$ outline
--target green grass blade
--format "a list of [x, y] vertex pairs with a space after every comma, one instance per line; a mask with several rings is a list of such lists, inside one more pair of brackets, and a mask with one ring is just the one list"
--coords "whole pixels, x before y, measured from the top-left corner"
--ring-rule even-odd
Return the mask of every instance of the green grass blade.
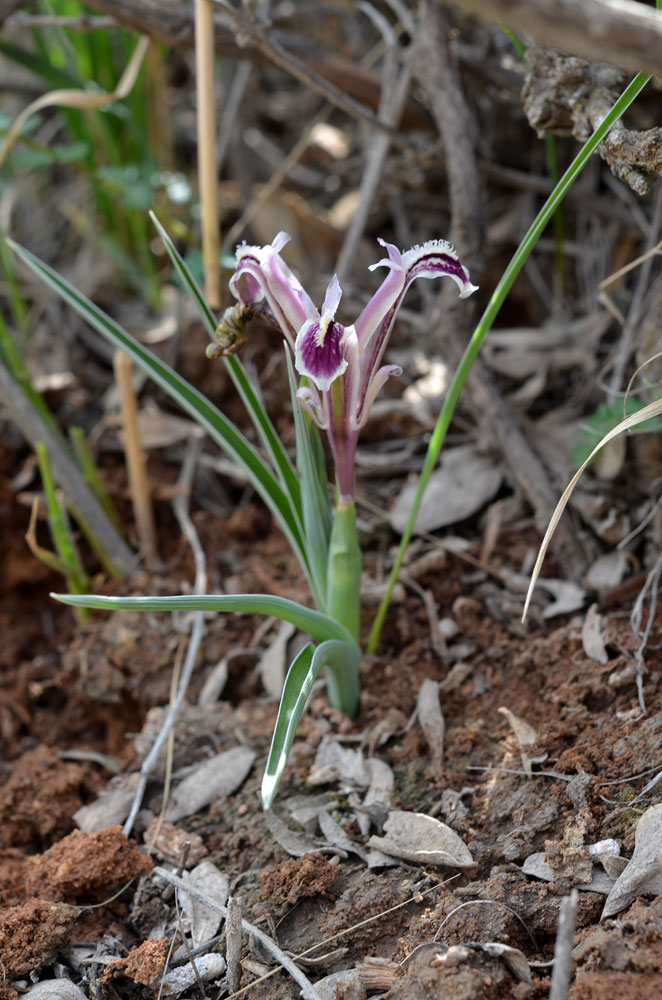
[[338, 640], [330, 640], [321, 643], [314, 651], [312, 644], [307, 645], [299, 654], [290, 667], [284, 685], [268, 758], [262, 783], [261, 794], [265, 809], [269, 808], [275, 796], [284, 771], [298, 725], [303, 713], [315, 679], [323, 668], [327, 669], [327, 688], [331, 691], [334, 685], [342, 690], [345, 703], [343, 710], [353, 716], [358, 706], [358, 649]]
[[48, 266], [27, 250], [8, 239], [9, 244], [17, 255], [92, 326], [116, 347], [123, 350], [200, 425], [227, 454], [241, 465], [251, 483], [279, 523], [306, 573], [311, 576], [304, 542], [296, 514], [285, 491], [257, 451], [236, 427], [207, 399], [166, 364], [137, 342], [113, 320]]
[[66, 604], [100, 610], [130, 609], [156, 611], [188, 611], [256, 613], [275, 617], [291, 623], [318, 641], [337, 640], [345, 644], [359, 656], [358, 648], [354, 639], [346, 628], [326, 615], [289, 599], [267, 594], [241, 594], [221, 595], [199, 594], [165, 597], [113, 597], [90, 594], [81, 595], [63, 594], [51, 594], [55, 599]]
[[646, 85], [650, 77], [639, 73], [625, 90], [584, 145], [555, 187], [521, 242], [498, 283], [464, 353], [446, 396], [443, 407], [430, 439], [417, 490], [410, 514], [387, 585], [386, 591], [378, 609], [365, 651], [372, 653], [376, 649], [390, 603], [393, 588], [399, 574], [421, 505], [424, 492], [435, 467], [457, 404], [470, 370], [509, 291], [540, 236], [575, 181], [600, 143]]
[[5, 40], [0, 40], [0, 53], [37, 75], [42, 77], [53, 89], [76, 89], [84, 86], [84, 81], [78, 76], [55, 65], [44, 56], [36, 52], [32, 52]]
[[[299, 482], [295, 471], [282, 443], [256, 393], [239, 359], [233, 356], [223, 359], [235, 386], [249, 414], [261, 441], [294, 507], [301, 517], [301, 498]], [[171, 260], [187, 292], [197, 307], [209, 335], [213, 339], [217, 324], [217, 319], [205, 300], [191, 272], [166, 231], [154, 213], [150, 211], [150, 216], [162, 239]]]

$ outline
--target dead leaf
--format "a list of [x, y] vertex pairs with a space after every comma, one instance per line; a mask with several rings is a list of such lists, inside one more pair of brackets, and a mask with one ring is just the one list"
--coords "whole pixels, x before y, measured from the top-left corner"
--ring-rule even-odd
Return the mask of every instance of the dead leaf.
[[107, 788], [95, 801], [78, 809], [72, 817], [79, 828], [87, 833], [94, 833], [107, 827], [123, 823], [129, 813], [139, 781], [138, 773], [132, 773], [118, 776], [112, 779]]
[[597, 590], [610, 589], [619, 585], [625, 577], [630, 559], [626, 551], [615, 549], [599, 557], [590, 567], [584, 579], [585, 584], [587, 588]]
[[635, 836], [635, 849], [631, 860], [616, 881], [607, 898], [601, 919], [612, 916], [629, 906], [637, 896], [646, 894], [657, 895], [662, 894], [662, 803], [650, 806], [638, 821]]
[[525, 956], [519, 949], [497, 942], [487, 942], [473, 945], [492, 957], [499, 958], [517, 979], [533, 988], [533, 984], [529, 963]]
[[306, 854], [313, 853], [332, 853], [346, 859], [347, 853], [340, 847], [331, 845], [325, 841], [291, 829], [278, 813], [272, 807], [264, 813], [270, 832], [284, 850], [292, 857], [302, 857]]
[[586, 597], [584, 589], [574, 582], [570, 581], [546, 578], [541, 578], [537, 581], [541, 587], [551, 593], [554, 598], [553, 602], [545, 607], [542, 612], [543, 618], [547, 619], [558, 615], [571, 613], [582, 608]]
[[597, 604], [592, 604], [587, 611], [582, 628], [582, 644], [584, 652], [587, 656], [601, 665], [605, 665], [609, 659], [601, 632], [601, 616], [599, 613]]
[[426, 677], [420, 686], [417, 701], [417, 716], [430, 750], [433, 770], [438, 774], [441, 770], [444, 750], [445, 723], [440, 704], [439, 694], [440, 684]]
[[69, 979], [65, 977], [64, 978], [49, 980], [43, 980], [35, 984], [26, 992], [21, 995], [28, 1000], [85, 1000], [85, 995], [83, 991]]
[[[191, 938], [195, 949], [215, 936], [223, 918], [219, 913], [184, 892], [180, 892], [182, 908], [189, 921]], [[229, 879], [210, 860], [204, 860], [189, 872], [183, 872], [182, 877], [192, 888], [197, 889], [219, 906], [225, 906], [229, 896]]]
[[440, 865], [464, 869], [474, 867], [475, 863], [469, 849], [461, 838], [448, 826], [428, 815], [398, 810], [394, 810], [389, 815], [384, 825], [385, 837], [372, 836], [368, 843], [370, 847], [375, 848], [390, 856], [419, 864]]
[[185, 867], [190, 868], [199, 863], [208, 853], [199, 834], [193, 834], [167, 821], [162, 821], [159, 817], [155, 817], [150, 824], [144, 835], [144, 841], [148, 852], [157, 854], [160, 858], [173, 864], [179, 864], [186, 850], [186, 863]]
[[286, 621], [281, 621], [276, 634], [272, 641], [260, 658], [257, 668], [266, 692], [270, 697], [279, 699], [281, 695], [286, 672], [287, 644], [296, 631], [295, 626]]
[[309, 772], [307, 780], [309, 784], [316, 785], [331, 783], [339, 781], [343, 784], [352, 787], [367, 787], [370, 782], [370, 774], [363, 754], [359, 751], [342, 746], [335, 737], [327, 734], [323, 738], [316, 753], [314, 762]]
[[346, 852], [355, 854], [364, 861], [367, 861], [367, 853], [362, 846], [352, 839], [346, 832], [329, 814], [326, 810], [322, 809], [318, 815], [318, 822], [323, 835], [332, 846], [339, 847]]
[[[463, 446], [443, 452], [440, 468], [431, 475], [415, 525], [415, 531], [431, 531], [466, 519], [478, 511], [494, 497], [502, 482], [503, 470], [491, 460], [477, 453], [472, 446]], [[418, 478], [407, 483], [397, 498], [389, 514], [389, 520], [394, 530], [400, 533], [404, 531], [418, 486]]]
[[[536, 852], [525, 859], [520, 870], [525, 874], [549, 882], [553, 882], [557, 876], [547, 862], [545, 852]], [[590, 882], [577, 882], [574, 887], [579, 890], [595, 892], [605, 895], [609, 894], [614, 884], [614, 880], [600, 864], [594, 864], [592, 869]]]
[[[344, 1000], [365, 1000], [367, 993], [360, 977], [360, 970], [356, 968], [332, 973], [314, 983], [317, 998], [321, 1000], [337, 1000], [337, 996], [342, 996]], [[304, 996], [303, 990], [299, 995]]]
[[170, 971], [163, 978], [160, 991], [162, 996], [170, 996], [179, 995], [189, 991], [197, 985], [200, 981], [205, 982], [218, 979], [225, 973], [226, 967], [225, 959], [217, 951], [195, 957], [195, 965], [191, 962]]
[[523, 768], [528, 775], [532, 775], [532, 765], [544, 762], [548, 755], [545, 751], [535, 752], [535, 749], [538, 745], [538, 735], [535, 729], [523, 720], [516, 716], [507, 708], [502, 706], [498, 709], [499, 713], [505, 715], [513, 731], [519, 746], [521, 759]]
[[196, 765], [190, 774], [175, 787], [166, 816], [168, 821], [174, 823], [197, 812], [211, 803], [213, 799], [230, 795], [243, 783], [251, 768], [256, 756], [255, 751], [246, 746], [237, 746]]

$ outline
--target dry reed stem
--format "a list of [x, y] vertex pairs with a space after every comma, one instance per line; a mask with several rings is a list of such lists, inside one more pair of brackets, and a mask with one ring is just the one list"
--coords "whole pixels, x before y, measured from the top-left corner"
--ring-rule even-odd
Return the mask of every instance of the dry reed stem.
[[195, 41], [197, 108], [198, 171], [201, 215], [203, 268], [204, 276], [204, 294], [210, 306], [217, 309], [220, 305], [220, 285], [219, 262], [220, 245], [218, 189], [215, 124], [214, 59], [214, 38], [213, 7], [210, 0], [195, 0]]
[[146, 474], [145, 457], [141, 444], [138, 423], [138, 408], [132, 382], [132, 368], [131, 361], [125, 353], [118, 350], [114, 356], [114, 372], [120, 399], [120, 406], [124, 437], [123, 443], [127, 465], [130, 491], [140, 546], [148, 560], [154, 560], [156, 555], [156, 538], [148, 479]]

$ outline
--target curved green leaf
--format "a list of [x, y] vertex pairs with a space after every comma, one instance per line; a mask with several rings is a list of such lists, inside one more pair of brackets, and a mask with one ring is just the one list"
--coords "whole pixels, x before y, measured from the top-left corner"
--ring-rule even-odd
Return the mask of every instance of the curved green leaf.
[[355, 645], [336, 640], [329, 640], [321, 643], [316, 650], [310, 643], [300, 652], [291, 665], [285, 680], [269, 754], [262, 782], [261, 794], [265, 810], [270, 807], [280, 784], [298, 725], [304, 710], [314, 682], [322, 668], [327, 668], [327, 689], [335, 685], [353, 704], [343, 710], [354, 716], [358, 703], [358, 651]]
[[288, 599], [268, 594], [247, 595], [243, 594], [218, 595], [198, 594], [164, 597], [143, 596], [139, 597], [114, 597], [90, 594], [81, 595], [51, 594], [53, 598], [65, 604], [103, 610], [131, 609], [157, 611], [214, 611], [255, 613], [274, 616], [289, 622], [319, 641], [337, 640], [347, 645], [357, 658], [360, 654], [355, 641], [347, 629], [341, 624], [324, 614]]
[[227, 454], [240, 464], [251, 483], [278, 521], [307, 575], [311, 577], [305, 545], [297, 514], [293, 508], [289, 497], [256, 449], [224, 414], [176, 372], [135, 340], [113, 320], [33, 254], [11, 240], [6, 240], [16, 254], [92, 326], [116, 347], [124, 351], [193, 418]]

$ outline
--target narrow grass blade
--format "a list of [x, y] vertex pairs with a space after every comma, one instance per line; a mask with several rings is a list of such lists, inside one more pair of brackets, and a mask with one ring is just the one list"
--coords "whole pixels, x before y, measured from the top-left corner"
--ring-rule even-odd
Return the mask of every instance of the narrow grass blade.
[[312, 576], [312, 584], [317, 605], [322, 610], [326, 609], [327, 591], [327, 571], [332, 518], [332, 514], [325, 468], [318, 460], [318, 453], [321, 445], [317, 428], [296, 399], [297, 383], [289, 347], [285, 342], [284, 346], [289, 380], [297, 447], [297, 463], [300, 475], [304, 531]]
[[621, 95], [577, 155], [553, 190], [519, 245], [496, 287], [464, 353], [445, 398], [444, 404], [430, 439], [412, 508], [387, 585], [386, 591], [378, 609], [367, 644], [367, 653], [373, 653], [377, 647], [393, 592], [429, 480], [435, 467], [456, 407], [472, 366], [513, 284], [547, 224], [600, 143], [646, 85], [650, 77], [639, 73]]
[[284, 685], [269, 754], [262, 783], [261, 793], [265, 810], [271, 806], [284, 771], [298, 725], [303, 713], [315, 679], [323, 668], [327, 669], [327, 687], [330, 691], [334, 684], [342, 692], [345, 704], [342, 709], [351, 715], [355, 715], [358, 704], [358, 657], [356, 648], [336, 640], [322, 642], [316, 649], [309, 643], [299, 654], [290, 667]]
[[582, 474], [593, 459], [606, 444], [622, 433], [642, 423], [651, 418], [662, 414], [662, 400], [656, 400], [635, 413], [626, 418], [603, 437], [577, 471], [572, 478], [563, 493], [553, 513], [541, 544], [528, 588], [522, 618], [522, 622], [526, 618], [533, 591], [541, 570], [545, 555], [551, 539], [570, 497]]
[[[301, 503], [300, 488], [296, 473], [282, 443], [256, 393], [239, 359], [233, 356], [223, 359], [235, 386], [247, 410], [262, 443], [295, 509], [301, 515]], [[154, 213], [150, 211], [150, 216], [161, 237], [171, 260], [185, 288], [198, 310], [209, 335], [212, 339], [217, 326], [217, 319], [207, 303], [192, 274], [166, 231]]]
[[231, 612], [254, 613], [273, 616], [291, 623], [320, 642], [334, 639], [342, 642], [359, 655], [358, 646], [348, 630], [341, 624], [324, 614], [288, 599], [268, 594], [243, 594], [219, 595], [199, 594], [165, 597], [113, 597], [90, 594], [51, 594], [55, 599], [66, 604], [100, 610], [110, 610], [127, 609], [157, 611], [178, 611]]
[[15, 253], [90, 324], [115, 346], [122, 349], [198, 423], [226, 453], [241, 465], [251, 483], [278, 521], [307, 575], [311, 576], [304, 541], [296, 513], [292, 508], [289, 497], [257, 451], [223, 413], [172, 369], [136, 341], [113, 320], [48, 266], [31, 253], [12, 241], [7, 240]]

